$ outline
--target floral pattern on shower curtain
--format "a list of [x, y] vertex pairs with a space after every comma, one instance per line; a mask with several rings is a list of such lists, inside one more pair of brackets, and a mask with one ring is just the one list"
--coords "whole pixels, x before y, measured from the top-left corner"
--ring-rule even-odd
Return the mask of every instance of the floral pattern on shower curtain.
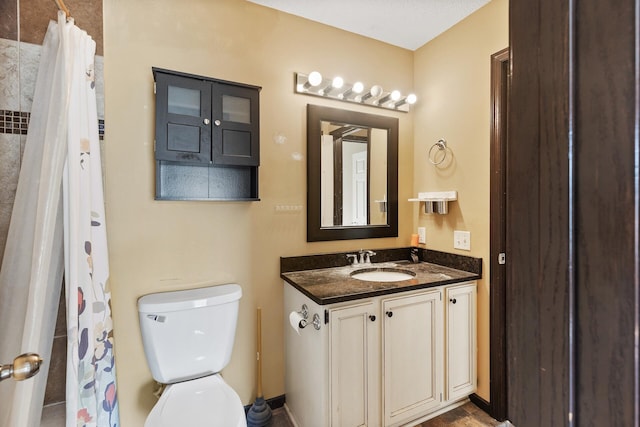
[[67, 132], [68, 154], [63, 180], [64, 227], [68, 341], [67, 380], [67, 427], [87, 426], [116, 427], [120, 425], [116, 388], [113, 346], [113, 331], [110, 302], [111, 298], [107, 283], [109, 272], [98, 126], [94, 74], [95, 42], [87, 34], [60, 15], [59, 24], [67, 34], [63, 38], [70, 63]]

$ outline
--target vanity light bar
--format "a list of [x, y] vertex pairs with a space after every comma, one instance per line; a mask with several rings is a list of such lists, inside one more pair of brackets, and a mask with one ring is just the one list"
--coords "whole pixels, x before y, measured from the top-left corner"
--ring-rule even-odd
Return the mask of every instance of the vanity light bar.
[[315, 71], [308, 74], [296, 73], [295, 78], [295, 92], [298, 93], [371, 106], [397, 111], [408, 112], [410, 108], [417, 100], [416, 95], [412, 93], [404, 96], [397, 90], [386, 93], [380, 85], [374, 85], [366, 90], [362, 82], [347, 83], [340, 77], [336, 77], [332, 79], [323, 77], [319, 72]]

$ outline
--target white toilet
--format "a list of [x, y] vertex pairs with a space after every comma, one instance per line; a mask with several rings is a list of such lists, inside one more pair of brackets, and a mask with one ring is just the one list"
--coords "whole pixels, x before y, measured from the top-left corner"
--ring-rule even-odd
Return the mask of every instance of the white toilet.
[[138, 301], [138, 310], [145, 355], [153, 377], [156, 381], [168, 385], [145, 421], [145, 427], [193, 427], [197, 426], [246, 427], [245, 412], [239, 396], [223, 379], [219, 373], [229, 363], [234, 342], [238, 313], [239, 301], [242, 295], [241, 287], [235, 283], [195, 289], [151, 294], [141, 297]]

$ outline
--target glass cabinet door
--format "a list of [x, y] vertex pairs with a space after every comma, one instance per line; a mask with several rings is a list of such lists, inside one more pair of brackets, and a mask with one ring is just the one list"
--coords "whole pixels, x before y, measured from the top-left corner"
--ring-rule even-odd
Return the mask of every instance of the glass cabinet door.
[[211, 163], [211, 86], [209, 82], [172, 75], [158, 73], [156, 79], [156, 159], [160, 160], [196, 163]]
[[257, 89], [215, 83], [213, 87], [213, 118], [214, 122], [213, 137], [213, 164], [224, 165], [259, 166], [259, 97]]

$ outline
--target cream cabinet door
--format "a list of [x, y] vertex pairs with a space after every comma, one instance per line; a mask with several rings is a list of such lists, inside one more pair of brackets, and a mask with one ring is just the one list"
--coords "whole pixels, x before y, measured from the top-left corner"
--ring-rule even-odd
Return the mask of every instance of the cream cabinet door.
[[476, 390], [477, 377], [476, 370], [476, 284], [467, 284], [460, 286], [454, 286], [446, 289], [446, 342], [447, 348], [446, 355], [446, 377], [447, 400], [453, 400], [470, 395]]
[[330, 389], [331, 427], [350, 427], [363, 426], [376, 427], [380, 425], [379, 404], [379, 323], [377, 306], [372, 302], [360, 304], [330, 310], [329, 326], [330, 330], [329, 350], [330, 354]]
[[383, 331], [383, 391], [384, 425], [389, 426], [402, 424], [434, 410], [442, 403], [443, 328], [442, 290], [435, 290], [411, 296], [385, 299], [382, 303]]

